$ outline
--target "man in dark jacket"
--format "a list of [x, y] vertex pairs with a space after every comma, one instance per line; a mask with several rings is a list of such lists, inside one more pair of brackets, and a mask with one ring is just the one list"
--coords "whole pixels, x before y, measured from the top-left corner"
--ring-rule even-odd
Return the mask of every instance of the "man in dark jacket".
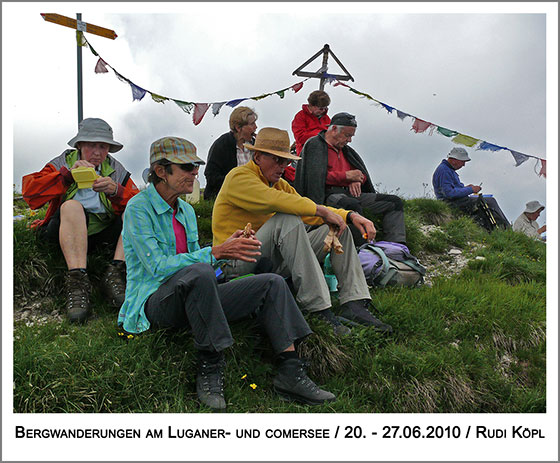
[[212, 145], [209, 150], [207, 164], [204, 171], [206, 179], [206, 186], [204, 190], [204, 199], [214, 199], [218, 194], [226, 176], [232, 168], [246, 164], [251, 160], [251, 152], [244, 147], [244, 143], [254, 141], [255, 133], [257, 128], [256, 121], [258, 116], [253, 109], [242, 106], [234, 109], [231, 114], [229, 119], [230, 131], [220, 136]]
[[[353, 210], [361, 214], [366, 210], [373, 214], [383, 214], [383, 234], [386, 240], [405, 244], [406, 238], [402, 200], [398, 196], [376, 193], [371, 178], [363, 161], [356, 151], [348, 146], [356, 131], [357, 124], [354, 116], [345, 112], [334, 115], [327, 130], [308, 140], [301, 152], [302, 160], [298, 163], [294, 185], [299, 194], [307, 197], [319, 204], [323, 204], [338, 208]], [[355, 244], [364, 244], [364, 239], [355, 228], [351, 227]]]

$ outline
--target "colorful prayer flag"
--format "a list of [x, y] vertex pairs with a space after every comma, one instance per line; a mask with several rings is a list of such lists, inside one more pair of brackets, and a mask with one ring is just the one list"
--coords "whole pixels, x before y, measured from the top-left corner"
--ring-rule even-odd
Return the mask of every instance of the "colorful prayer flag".
[[226, 105], [231, 107], [233, 108], [243, 101], [247, 100], [245, 99], [247, 98], [240, 98], [242, 99], [237, 99], [231, 100], [226, 103]]
[[397, 110], [397, 115], [399, 119], [403, 120], [407, 117], [410, 117], [410, 115], [401, 111]]
[[303, 82], [299, 82], [301, 83], [297, 83], [292, 86], [291, 88], [296, 94], [303, 86]]
[[209, 107], [209, 103], [195, 103], [195, 105], [193, 115], [193, 121], [194, 125], [198, 125], [202, 120], [205, 114]]
[[464, 145], [470, 147], [472, 147], [477, 144], [480, 140], [466, 135], [460, 134], [457, 135], [451, 140], [455, 143]]
[[380, 103], [389, 113], [393, 113], [392, 112], [394, 108], [390, 106], [380, 102]]
[[219, 112], [221, 108], [226, 102], [218, 102], [212, 104], [212, 112], [214, 116], [218, 115]]
[[432, 123], [416, 118], [412, 126], [411, 130], [412, 130], [416, 133], [421, 133], [428, 129], [432, 124]]
[[145, 96], [146, 92], [147, 91], [143, 89], [131, 82], [129, 82], [131, 87], [133, 99], [133, 101], [137, 100], [139, 101]]
[[487, 141], [482, 141], [477, 150], [485, 150], [496, 151], [503, 150], [507, 149], [507, 148], [497, 145], [486, 142]]
[[459, 134], [459, 133], [453, 130], [447, 129], [443, 127], [439, 127], [438, 125], [437, 130], [438, 132], [443, 135], [447, 137], [452, 137]]
[[190, 114], [194, 107], [194, 103], [177, 100], [173, 100], [185, 113]]
[[99, 58], [99, 59], [95, 67], [95, 73], [107, 73], [108, 71], [107, 67], [106, 69], [106, 64], [102, 58]]
[[541, 175], [545, 177], [546, 179], [546, 160], [542, 159], [540, 159], [541, 163], [541, 168], [538, 174], [540, 178]]
[[515, 166], [517, 167], [529, 159], [530, 158], [526, 155], [515, 151], [510, 149], [509, 151], [510, 151], [513, 156], [516, 163]]
[[158, 103], [163, 103], [167, 100], [169, 99], [169, 98], [158, 95], [154, 93], [151, 93], [152, 100]]
[[284, 96], [284, 91], [282, 90], [274, 93], [276, 94], [282, 99], [283, 99], [285, 95]]

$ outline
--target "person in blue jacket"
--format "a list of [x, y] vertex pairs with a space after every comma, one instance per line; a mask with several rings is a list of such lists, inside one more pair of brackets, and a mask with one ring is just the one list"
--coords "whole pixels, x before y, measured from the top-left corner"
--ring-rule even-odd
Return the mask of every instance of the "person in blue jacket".
[[[481, 209], [481, 199], [478, 195], [481, 190], [481, 185], [475, 185], [471, 184], [465, 185], [461, 182], [456, 171], [462, 168], [470, 159], [466, 150], [460, 147], [454, 147], [435, 170], [432, 179], [432, 184], [437, 199], [446, 201], [450, 205], [478, 218], [482, 217], [486, 217]], [[490, 211], [497, 225], [503, 228], [511, 228], [511, 225], [495, 199], [489, 195], [482, 198], [490, 210]], [[481, 221], [486, 226], [487, 220]], [[490, 226], [491, 229], [496, 228]]]

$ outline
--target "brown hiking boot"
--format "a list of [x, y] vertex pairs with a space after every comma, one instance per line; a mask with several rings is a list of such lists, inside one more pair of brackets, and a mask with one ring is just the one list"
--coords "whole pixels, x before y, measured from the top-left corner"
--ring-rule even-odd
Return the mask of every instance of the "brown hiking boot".
[[115, 308], [120, 308], [124, 302], [126, 286], [126, 268], [125, 261], [116, 261], [116, 263], [110, 263], [102, 280], [102, 288], [104, 293]]
[[66, 308], [68, 318], [71, 323], [83, 323], [87, 319], [89, 312], [89, 298], [91, 290], [91, 285], [87, 273], [79, 269], [72, 269], [67, 272], [65, 280], [65, 285], [67, 297]]

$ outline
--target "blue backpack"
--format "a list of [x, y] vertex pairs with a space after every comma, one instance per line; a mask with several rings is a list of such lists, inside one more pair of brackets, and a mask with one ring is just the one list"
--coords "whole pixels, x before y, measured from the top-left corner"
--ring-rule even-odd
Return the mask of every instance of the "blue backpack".
[[376, 287], [395, 286], [417, 286], [423, 284], [426, 271], [425, 267], [421, 265], [416, 257], [412, 255], [407, 247], [399, 243], [381, 241], [374, 243], [366, 243], [359, 248], [358, 256], [360, 260], [368, 285]]

